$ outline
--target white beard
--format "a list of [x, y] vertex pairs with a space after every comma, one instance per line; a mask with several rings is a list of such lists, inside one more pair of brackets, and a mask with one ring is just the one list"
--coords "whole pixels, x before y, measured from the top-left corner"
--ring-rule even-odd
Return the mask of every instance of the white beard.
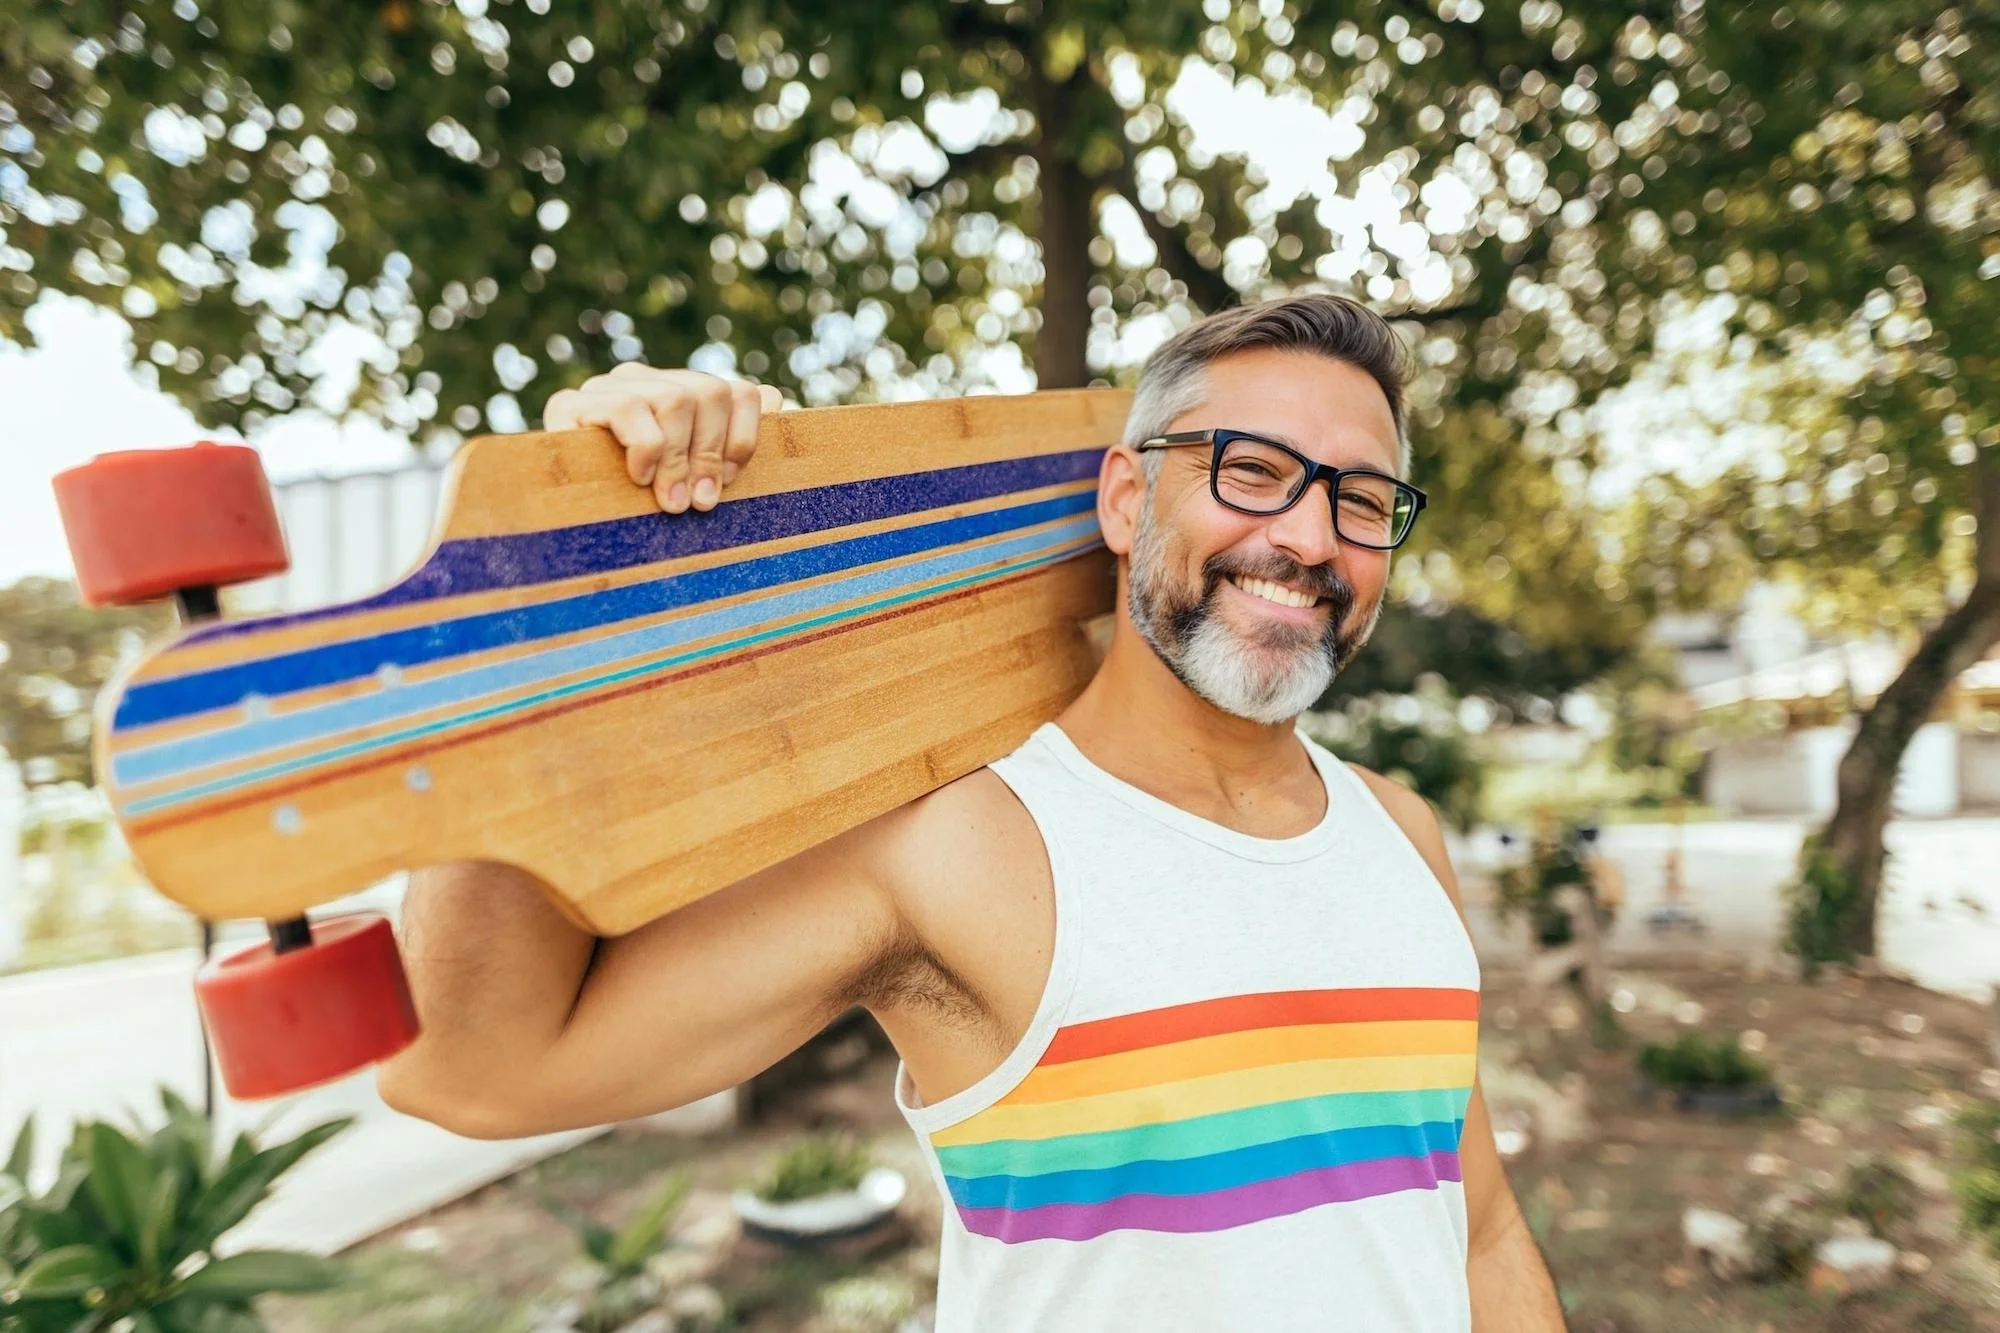
[[1174, 675], [1193, 692], [1226, 713], [1264, 724], [1284, 724], [1306, 710], [1328, 690], [1338, 670], [1332, 649], [1318, 633], [1291, 651], [1250, 645], [1213, 613], [1212, 602], [1202, 605], [1191, 633], [1177, 633], [1167, 580], [1168, 563], [1164, 535], [1154, 520], [1149, 496], [1143, 503], [1129, 558], [1129, 609], [1138, 631]]

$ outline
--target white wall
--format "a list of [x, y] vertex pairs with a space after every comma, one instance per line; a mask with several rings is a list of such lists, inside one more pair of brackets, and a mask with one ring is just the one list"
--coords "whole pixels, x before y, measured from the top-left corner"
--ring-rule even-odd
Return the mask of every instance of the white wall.
[[[1800, 729], [1786, 734], [1718, 745], [1711, 754], [1703, 782], [1703, 800], [1728, 814], [1826, 817], [1836, 805], [1838, 763], [1851, 743], [1857, 725], [1852, 719], [1840, 725]], [[1921, 818], [1951, 816], [1961, 809], [1959, 745], [1962, 741], [1953, 722], [1936, 722], [1918, 729], [1899, 766], [1892, 807], [1897, 816]], [[2000, 797], [2000, 744], [1996, 744], [1990, 760], [1995, 795]]]
[[229, 594], [232, 613], [299, 609], [362, 598], [390, 587], [413, 568], [430, 542], [444, 468], [415, 460], [406, 468], [339, 476], [311, 476], [278, 483], [273, 489], [292, 564], [287, 574], [245, 585]]
[[1958, 776], [1961, 807], [1967, 810], [2000, 811], [2000, 733], [1965, 733], [1960, 736], [1958, 750]]

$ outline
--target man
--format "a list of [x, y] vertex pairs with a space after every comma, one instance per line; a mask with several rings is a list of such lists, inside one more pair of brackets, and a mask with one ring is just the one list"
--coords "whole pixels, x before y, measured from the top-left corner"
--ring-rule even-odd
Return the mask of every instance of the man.
[[[1382, 319], [1346, 299], [1311, 295], [1223, 312], [1179, 333], [1147, 361], [1124, 436], [1102, 463], [1097, 516], [1119, 569], [1119, 616], [1102, 668], [1075, 703], [1006, 759], [623, 937], [599, 942], [568, 923], [523, 872], [488, 864], [441, 867], [415, 876], [405, 908], [405, 948], [425, 1035], [380, 1075], [389, 1104], [470, 1135], [504, 1138], [645, 1115], [743, 1082], [856, 1003], [873, 1012], [903, 1057], [896, 1092], [946, 1198], [938, 1308], [940, 1330], [1352, 1330], [1356, 1333], [1545, 1333], [1563, 1326], [1551, 1280], [1506, 1184], [1474, 1073], [1478, 979], [1437, 817], [1421, 796], [1310, 744], [1292, 724], [1362, 647], [1380, 612], [1391, 557], [1424, 501], [1406, 479], [1400, 346]], [[710, 508], [749, 454], [774, 390], [627, 365], [549, 400], [549, 427], [606, 426], [626, 448], [629, 473], [670, 512]]]

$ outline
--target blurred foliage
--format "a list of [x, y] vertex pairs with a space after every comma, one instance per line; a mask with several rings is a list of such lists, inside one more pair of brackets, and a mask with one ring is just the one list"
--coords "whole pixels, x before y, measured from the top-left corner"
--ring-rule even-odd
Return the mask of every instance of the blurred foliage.
[[254, 1333], [266, 1327], [251, 1305], [262, 1293], [319, 1291], [339, 1283], [342, 1269], [330, 1261], [303, 1253], [250, 1249], [217, 1258], [214, 1245], [265, 1200], [275, 1182], [307, 1154], [351, 1123], [350, 1117], [327, 1122], [275, 1146], [259, 1149], [249, 1134], [239, 1134], [227, 1153], [219, 1152], [212, 1123], [163, 1087], [164, 1124], [150, 1134], [131, 1134], [103, 1121], [77, 1124], [52, 1184], [38, 1195], [25, 1186], [33, 1150], [33, 1121], [24, 1126], [0, 1172], [0, 1328], [27, 1333]]
[[1309, 734], [1345, 762], [1357, 763], [1409, 787], [1437, 808], [1444, 822], [1466, 834], [1477, 824], [1485, 767], [1458, 718], [1457, 704], [1435, 673], [1422, 680], [1414, 694], [1375, 695], [1345, 700], [1338, 709], [1308, 715], [1302, 722]]
[[[1595, 838], [1596, 825], [1552, 822], [1530, 839], [1524, 858], [1498, 869], [1492, 877], [1494, 918], [1504, 924], [1523, 912], [1527, 913], [1537, 944], [1544, 949], [1560, 948], [1575, 939], [1570, 917], [1553, 901], [1557, 891], [1570, 885], [1581, 889], [1597, 904], [1597, 893], [1587, 844]], [[1599, 904], [1600, 919], [1608, 926], [1611, 914]]]
[[1734, 1035], [1688, 1031], [1669, 1044], [1648, 1043], [1638, 1052], [1637, 1065], [1641, 1074], [1661, 1087], [1686, 1091], [1745, 1088], [1770, 1082], [1770, 1067], [1743, 1052]]
[[1612, 665], [1592, 682], [1590, 691], [1608, 717], [1608, 730], [1603, 741], [1604, 757], [1614, 769], [1625, 771], [1665, 769], [1683, 776], [1688, 794], [1693, 794], [1691, 782], [1703, 756], [1690, 735], [1695, 711], [1681, 684], [1678, 666], [1671, 652], [1658, 644], [1650, 644]]
[[162, 606], [92, 610], [79, 604], [74, 586], [63, 579], [29, 578], [0, 590], [0, 751], [20, 765], [24, 781], [31, 786], [92, 779], [89, 750], [90, 706], [97, 692], [123, 659], [136, 652], [145, 638], [171, 624], [171, 613]]
[[1853, 876], [1828, 849], [1826, 832], [1822, 829], [1808, 832], [1803, 839], [1797, 861], [1797, 877], [1788, 884], [1788, 947], [1800, 958], [1805, 977], [1812, 980], [1828, 963], [1851, 964], [1858, 958], [1850, 925], [1859, 900]]
[[597, 1269], [597, 1278], [572, 1326], [581, 1333], [612, 1333], [658, 1305], [662, 1293], [658, 1283], [647, 1274], [647, 1262], [672, 1243], [668, 1236], [691, 1190], [691, 1178], [684, 1169], [669, 1173], [663, 1185], [629, 1222], [614, 1230], [545, 1191], [541, 1195], [543, 1206], [574, 1230], [586, 1255]]
[[1965, 1167], [1954, 1176], [1954, 1189], [1962, 1205], [1965, 1228], [1985, 1238], [1994, 1255], [2000, 1255], [2000, 1102], [1978, 1098], [1962, 1111], [1957, 1122]]
[[[1624, 769], [1613, 766], [1601, 753], [1594, 753], [1580, 762], [1492, 763], [1487, 770], [1480, 815], [1485, 822], [1502, 826], [1529, 824], [1545, 815], [1568, 821], [1629, 821], [1636, 812], [1645, 812], [1650, 820], [1684, 793], [1689, 778], [1673, 769], [1655, 768]], [[1681, 818], [1702, 817], [1702, 809], [1684, 804]]]
[[1424, 607], [1381, 618], [1366, 647], [1344, 670], [1318, 707], [1335, 709], [1346, 698], [1417, 693], [1423, 676], [1439, 674], [1442, 663], [1450, 689], [1459, 695], [1489, 700], [1499, 709], [1498, 721], [1532, 718], [1546, 710], [1542, 707], [1604, 675], [1623, 660], [1623, 648], [1601, 642], [1562, 639], [1546, 643], [1533, 642], [1517, 629], [1463, 605]]
[[1872, 1236], [1887, 1237], [1915, 1217], [1919, 1198], [1917, 1188], [1907, 1175], [1892, 1162], [1882, 1157], [1870, 1157], [1851, 1164], [1839, 1188], [1837, 1202], [1842, 1213], [1866, 1223]]
[[783, 1150], [755, 1191], [757, 1197], [771, 1203], [784, 1203], [857, 1188], [872, 1164], [867, 1146], [846, 1135], [828, 1132], [806, 1136]]
[[[1198, 311], [1306, 285], [1355, 291], [1410, 323], [1418, 469], [1460, 512], [1424, 530], [1398, 569], [1400, 592], [1420, 605], [1471, 604], [1537, 643], [1570, 642], [1584, 656], [1617, 650], [1647, 619], [1655, 596], [1649, 571], [1605, 573], [1601, 525], [1581, 486], [1598, 444], [1578, 431], [1578, 407], [1624, 375], [1650, 330], [1638, 280], [1609, 283], [1598, 260], [1618, 181], [1665, 137], [1652, 88], [1692, 58], [1686, 50], [1637, 52], [1621, 7], [1565, 13], [1544, 2], [1328, 7], [1054, 0], [1039, 4], [613, 0], [386, 0], [358, 11], [275, 0], [81, 1], [0, 19], [0, 336], [28, 339], [27, 310], [44, 291], [68, 292], [123, 312], [142, 368], [209, 425], [249, 429], [298, 406], [369, 414], [418, 436], [513, 428], [553, 391], [626, 359], [681, 364], [702, 351], [817, 403], [1017, 383], [1022, 348], [1046, 388], [1116, 375]], [[1249, 160], [1273, 136], [1325, 145], [1309, 171]], [[1189, 107], [1230, 100], [1233, 130], [1199, 141]], [[325, 374], [342, 343], [368, 351], [352, 388]]]

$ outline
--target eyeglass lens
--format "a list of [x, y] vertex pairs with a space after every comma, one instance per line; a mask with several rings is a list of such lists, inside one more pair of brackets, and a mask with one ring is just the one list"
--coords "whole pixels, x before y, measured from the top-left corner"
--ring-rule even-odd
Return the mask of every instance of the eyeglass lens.
[[[1270, 513], [1281, 511], [1294, 500], [1305, 483], [1306, 465], [1286, 451], [1252, 439], [1230, 438], [1217, 464], [1215, 477], [1218, 494], [1225, 502], [1251, 512]], [[1408, 490], [1388, 478], [1363, 475], [1341, 476], [1334, 523], [1339, 537], [1359, 543], [1387, 546], [1399, 541], [1414, 516], [1415, 498]]]

